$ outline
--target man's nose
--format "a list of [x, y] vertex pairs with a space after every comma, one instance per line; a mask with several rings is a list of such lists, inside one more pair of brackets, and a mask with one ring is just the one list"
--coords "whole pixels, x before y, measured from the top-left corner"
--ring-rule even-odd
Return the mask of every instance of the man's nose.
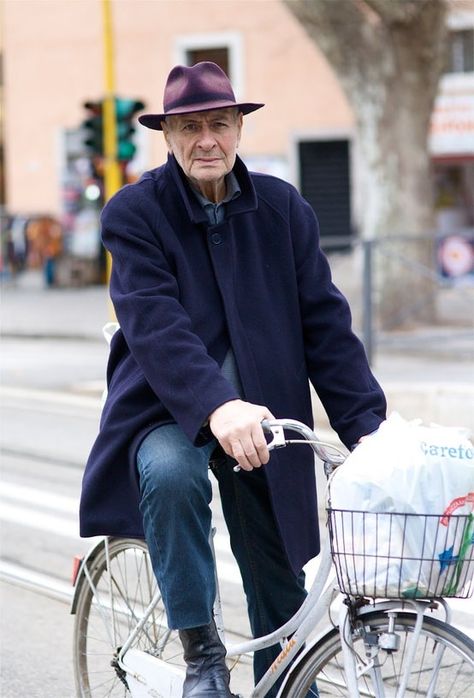
[[212, 149], [216, 143], [214, 135], [211, 129], [207, 126], [203, 126], [200, 132], [198, 142], [199, 147], [208, 150]]

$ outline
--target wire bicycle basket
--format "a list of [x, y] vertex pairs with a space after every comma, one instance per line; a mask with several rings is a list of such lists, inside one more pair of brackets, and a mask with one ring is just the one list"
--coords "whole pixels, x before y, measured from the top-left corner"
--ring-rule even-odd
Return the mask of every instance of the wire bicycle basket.
[[407, 598], [426, 599], [444, 597], [469, 598], [474, 590], [474, 517], [472, 513], [461, 515], [443, 515], [389, 512], [373, 512], [339, 509], [329, 507], [327, 511], [331, 551], [336, 570], [339, 588], [344, 594], [374, 598], [400, 599]]

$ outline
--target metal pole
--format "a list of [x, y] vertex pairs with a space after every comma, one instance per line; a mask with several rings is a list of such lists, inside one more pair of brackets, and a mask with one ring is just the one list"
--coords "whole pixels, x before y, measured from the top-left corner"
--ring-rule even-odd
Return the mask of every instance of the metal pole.
[[104, 83], [105, 91], [103, 117], [104, 159], [104, 174], [105, 196], [106, 201], [117, 192], [121, 185], [121, 173], [119, 164], [117, 160], [117, 139], [115, 109], [115, 88], [113, 31], [111, 7], [111, 0], [102, 0], [103, 20], [104, 73]]
[[[120, 188], [122, 184], [120, 167], [117, 158], [117, 133], [115, 113], [115, 85], [113, 33], [111, 4], [111, 0], [102, 0], [103, 31], [104, 67], [104, 81], [105, 93], [103, 111], [104, 178], [105, 201], [109, 200]], [[106, 274], [107, 286], [110, 282], [112, 263], [110, 253], [106, 250]], [[111, 316], [115, 318], [115, 314], [111, 306], [110, 311]]]
[[374, 240], [364, 240], [363, 243], [363, 340], [369, 364], [372, 365], [373, 357], [374, 329], [373, 326], [373, 249]]

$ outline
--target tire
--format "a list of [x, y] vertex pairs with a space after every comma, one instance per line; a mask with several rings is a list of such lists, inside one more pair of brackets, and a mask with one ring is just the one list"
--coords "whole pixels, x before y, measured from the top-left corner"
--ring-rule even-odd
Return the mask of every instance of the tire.
[[[78, 596], [74, 629], [73, 657], [76, 691], [78, 698], [115, 698], [130, 696], [125, 679], [116, 663], [118, 652], [150, 602], [157, 587], [146, 544], [142, 540], [130, 539], [109, 539], [108, 551], [111, 571], [109, 576], [105, 546], [89, 564], [88, 568], [96, 591], [95, 596], [88, 580], [84, 578]], [[182, 667], [182, 651], [177, 632], [168, 630], [164, 608], [161, 599], [144, 629], [140, 634], [134, 646]], [[109, 579], [113, 582], [110, 590]]]
[[[444, 647], [439, 673], [434, 685], [433, 698], [468, 698], [474, 685], [474, 641], [453, 627], [433, 618], [425, 617], [405, 695], [411, 698], [426, 696], [432, 675], [436, 647]], [[316, 682], [321, 696], [350, 696], [344, 681], [342, 652], [338, 628], [326, 633], [295, 668], [282, 692], [282, 698], [306, 698], [317, 694], [311, 691], [311, 685]], [[399, 650], [390, 653], [379, 649], [378, 656], [380, 665], [379, 675], [382, 679], [386, 698], [395, 696], [400, 682], [410, 636], [414, 629], [416, 614], [397, 611], [394, 631], [400, 638]], [[365, 630], [379, 635], [388, 630], [388, 617], [384, 612], [374, 611], [358, 616]], [[361, 696], [378, 696], [368, 673], [359, 679], [358, 685]], [[354, 638], [354, 647], [358, 655], [365, 658], [366, 654], [364, 643], [360, 636]]]

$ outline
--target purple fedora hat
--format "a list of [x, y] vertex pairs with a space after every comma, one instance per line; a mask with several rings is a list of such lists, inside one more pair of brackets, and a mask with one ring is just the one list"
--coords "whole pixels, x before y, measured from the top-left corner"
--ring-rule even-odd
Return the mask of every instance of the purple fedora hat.
[[161, 123], [167, 116], [212, 110], [230, 107], [237, 107], [244, 115], [265, 106], [261, 103], [237, 103], [229, 78], [219, 66], [212, 62], [203, 61], [191, 67], [183, 66], [176, 66], [170, 72], [165, 88], [163, 105], [164, 111], [160, 114], [146, 114], [139, 116], [139, 123], [151, 129], [162, 130]]

